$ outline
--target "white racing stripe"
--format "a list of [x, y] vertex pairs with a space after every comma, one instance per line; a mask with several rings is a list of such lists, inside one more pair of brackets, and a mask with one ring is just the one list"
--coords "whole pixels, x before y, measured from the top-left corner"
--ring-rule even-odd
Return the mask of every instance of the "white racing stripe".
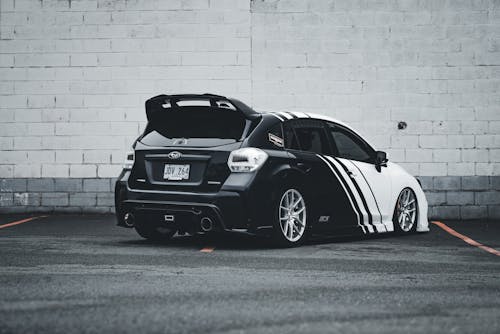
[[281, 121], [283, 122], [285, 120], [283, 118], [275, 113], [270, 113], [271, 115], [276, 117], [277, 118]]
[[288, 120], [293, 119], [293, 116], [289, 114], [286, 112], [278, 112], [279, 115], [283, 117], [283, 118]]
[[306, 113], [302, 112], [298, 112], [300, 111], [296, 112], [288, 112], [291, 114], [297, 117], [298, 118], [310, 118]]
[[355, 186], [351, 178], [345, 171], [341, 165], [333, 158], [329, 156], [325, 157], [333, 164], [334, 164], [341, 174], [341, 175], [347, 183], [350, 189], [354, 196], [359, 208], [360, 208], [363, 219], [363, 224], [367, 229], [370, 233], [374, 233], [374, 229], [372, 225], [369, 224], [369, 220], [368, 216], [369, 214], [366, 210], [364, 206], [363, 202], [358, 191]]
[[357, 182], [363, 193], [366, 201], [372, 214], [373, 219], [373, 223], [376, 228], [378, 232], [387, 232], [387, 228], [383, 222], [381, 214], [376, 200], [368, 182], [365, 177], [355, 163], [345, 159], [342, 159], [343, 162], [351, 168], [352, 165], [352, 170], [359, 172], [360, 176], [356, 178]]
[[290, 120], [290, 119], [299, 118], [303, 119], [304, 118], [309, 118], [311, 117], [307, 114], [303, 112], [290, 112], [286, 111], [288, 112], [272, 112], [268, 113], [276, 117], [281, 121]]
[[326, 166], [327, 165], [338, 180], [344, 191], [344, 192], [349, 200], [353, 210], [356, 214], [357, 218], [357, 222], [358, 226], [362, 228], [363, 232], [366, 233], [366, 229], [364, 225], [365, 224], [361, 225], [360, 220], [360, 216], [357, 210], [356, 209], [354, 204], [348, 191], [345, 187], [341, 179], [339, 178], [342, 176], [337, 175], [336, 171], [332, 168], [326, 159], [322, 156], [317, 154], [318, 157], [325, 162]]

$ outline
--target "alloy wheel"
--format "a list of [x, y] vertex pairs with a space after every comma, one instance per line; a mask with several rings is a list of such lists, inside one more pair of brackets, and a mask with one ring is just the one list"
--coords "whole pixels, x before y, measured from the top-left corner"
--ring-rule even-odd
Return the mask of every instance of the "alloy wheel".
[[411, 231], [414, 226], [416, 222], [417, 216], [417, 204], [416, 197], [414, 193], [410, 188], [405, 188], [399, 196], [397, 203], [396, 218], [400, 228], [403, 232], [407, 232]]
[[294, 189], [289, 189], [281, 196], [279, 211], [279, 220], [282, 233], [287, 240], [291, 242], [296, 242], [302, 238], [306, 228], [306, 207], [304, 199], [300, 192]]

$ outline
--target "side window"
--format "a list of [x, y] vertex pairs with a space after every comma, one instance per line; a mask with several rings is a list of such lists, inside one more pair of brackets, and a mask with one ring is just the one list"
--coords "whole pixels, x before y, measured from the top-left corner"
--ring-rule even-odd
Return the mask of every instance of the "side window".
[[313, 120], [295, 120], [285, 125], [285, 148], [311, 152], [321, 154], [329, 154], [329, 145], [324, 126], [322, 122]]
[[285, 148], [290, 149], [296, 150], [300, 150], [300, 149], [296, 135], [294, 130], [293, 127], [289, 126], [285, 126], [284, 129], [285, 144]]
[[296, 128], [296, 132], [301, 150], [306, 151], [312, 152], [320, 154], [327, 154], [328, 152], [327, 139], [323, 128], [311, 128], [303, 127], [305, 128], [298, 127], [300, 128]]
[[372, 150], [364, 143], [358, 138], [349, 132], [339, 127], [330, 125], [329, 127], [331, 132], [332, 138], [337, 149], [338, 156], [342, 158], [366, 162], [371, 162], [372, 158]]

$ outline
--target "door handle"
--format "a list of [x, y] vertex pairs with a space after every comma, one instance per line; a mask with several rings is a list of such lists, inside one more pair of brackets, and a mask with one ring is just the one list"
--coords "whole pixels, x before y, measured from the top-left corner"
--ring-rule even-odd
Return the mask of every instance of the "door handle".
[[357, 174], [351, 171], [352, 170], [347, 170], [347, 173], [349, 177], [353, 179], [356, 178]]
[[311, 169], [311, 167], [307, 164], [302, 162], [298, 162], [297, 164], [296, 162], [296, 167], [304, 172], [308, 173]]

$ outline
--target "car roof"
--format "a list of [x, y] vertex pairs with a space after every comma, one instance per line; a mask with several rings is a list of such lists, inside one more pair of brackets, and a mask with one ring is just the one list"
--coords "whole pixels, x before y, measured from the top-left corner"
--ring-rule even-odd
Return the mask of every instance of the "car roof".
[[283, 111], [281, 112], [263, 112], [262, 115], [267, 115], [267, 117], [273, 117], [278, 119], [282, 122], [293, 119], [313, 119], [326, 121], [334, 123], [342, 126], [347, 129], [351, 131], [366, 144], [373, 150], [375, 150], [373, 146], [365, 140], [363, 136], [355, 129], [349, 125], [332, 117], [320, 114], [300, 112]]
[[285, 111], [280, 112], [263, 112], [263, 115], [270, 115], [277, 118], [283, 122], [292, 119], [314, 119], [326, 121], [338, 124], [356, 133], [358, 132], [347, 124], [335, 118], [320, 114], [313, 113], [297, 112]]

